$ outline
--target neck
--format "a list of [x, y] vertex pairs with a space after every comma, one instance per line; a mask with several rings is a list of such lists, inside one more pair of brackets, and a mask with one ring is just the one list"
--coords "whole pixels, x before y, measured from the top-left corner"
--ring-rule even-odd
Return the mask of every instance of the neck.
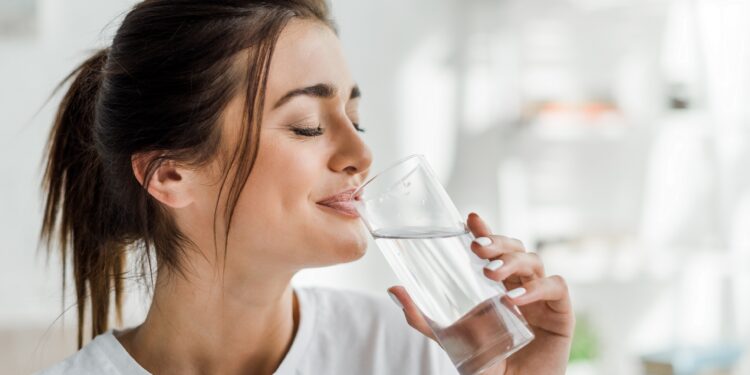
[[[276, 370], [291, 346], [299, 320], [299, 309], [290, 283], [293, 273], [280, 276], [277, 271], [272, 278], [269, 272], [246, 274], [253, 275], [251, 281], [247, 276], [236, 278], [215, 276], [217, 272], [193, 272], [187, 277], [160, 271], [151, 307], [143, 324], [123, 334], [119, 339], [131, 355], [149, 372], [156, 374], [169, 372], [185, 374], [216, 373], [230, 374], [237, 373], [270, 374]], [[198, 275], [211, 275], [200, 279]]]

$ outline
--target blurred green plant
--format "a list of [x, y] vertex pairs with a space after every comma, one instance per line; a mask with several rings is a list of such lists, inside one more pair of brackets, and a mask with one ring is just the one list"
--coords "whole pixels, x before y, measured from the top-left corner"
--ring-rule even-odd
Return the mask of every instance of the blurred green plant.
[[569, 362], [589, 362], [595, 360], [598, 355], [599, 343], [598, 338], [589, 318], [583, 314], [577, 314], [576, 319], [576, 326], [575, 328]]

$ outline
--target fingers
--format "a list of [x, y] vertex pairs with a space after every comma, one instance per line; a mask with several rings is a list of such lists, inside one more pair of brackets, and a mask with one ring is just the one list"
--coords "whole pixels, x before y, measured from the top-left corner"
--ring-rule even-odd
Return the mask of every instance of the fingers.
[[507, 253], [518, 252], [522, 253], [527, 251], [526, 250], [520, 240], [498, 235], [488, 235], [490, 236], [477, 237], [471, 244], [471, 249], [478, 257], [485, 259], [493, 259]]
[[482, 218], [477, 214], [473, 212], [468, 215], [467, 224], [472, 233], [476, 237], [483, 237], [491, 235], [491, 231], [487, 224], [486, 224]]
[[486, 277], [499, 282], [505, 281], [508, 277], [513, 276], [524, 278], [539, 278], [544, 277], [544, 267], [542, 261], [536, 253], [520, 253], [516, 252], [503, 254], [491, 262], [487, 264], [483, 270]]
[[511, 238], [492, 234], [488, 226], [475, 212], [468, 215], [467, 224], [472, 233], [477, 238], [471, 244], [471, 248], [480, 258], [487, 259], [492, 259], [498, 257], [503, 254], [511, 252], [524, 252], [526, 251], [521, 241]]
[[569, 313], [571, 306], [567, 284], [563, 278], [557, 275], [553, 276], [536, 279], [523, 284], [523, 288], [518, 288], [511, 291], [507, 294], [513, 303], [519, 306], [523, 306], [540, 301], [545, 301], [548, 307], [554, 311], [560, 313]]
[[388, 289], [388, 292], [395, 296], [395, 297], [401, 305], [405, 315], [408, 324], [415, 329], [426, 336], [436, 341], [437, 341], [432, 330], [424, 318], [417, 306], [416, 306], [406, 290], [401, 286], [395, 286]]
[[[521, 241], [504, 236], [492, 235], [486, 223], [475, 213], [471, 213], [467, 220], [467, 225], [477, 237], [469, 246], [479, 258], [492, 260], [485, 266], [484, 273], [486, 277], [499, 282], [505, 282], [505, 286], [510, 288], [527, 281], [537, 278], [544, 277], [544, 267], [538, 256], [534, 253], [527, 253]], [[514, 277], [506, 281], [510, 276]]]

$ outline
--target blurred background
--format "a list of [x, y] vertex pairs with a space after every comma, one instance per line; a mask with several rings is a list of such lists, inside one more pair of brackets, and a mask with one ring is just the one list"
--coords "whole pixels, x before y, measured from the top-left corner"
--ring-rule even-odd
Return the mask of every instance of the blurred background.
[[[578, 322], [568, 375], [750, 374], [750, 85], [750, 0], [333, 0], [333, 9], [350, 66], [364, 93], [361, 111], [366, 139], [375, 154], [374, 172], [406, 154], [424, 153], [464, 216], [474, 210], [486, 218], [495, 232], [517, 237], [542, 256], [548, 273], [563, 275], [569, 282]], [[75, 309], [70, 294], [63, 303], [59, 258], [47, 258], [37, 242], [41, 218], [41, 156], [60, 94], [44, 105], [54, 86], [95, 48], [107, 45], [133, 0], [1, 0], [0, 9], [0, 110], [4, 124], [0, 129], [0, 293], [0, 361], [3, 375], [30, 373], [75, 352]], [[295, 285], [320, 285], [382, 293], [397, 280], [372, 242], [367, 255], [355, 263], [303, 271], [294, 278]], [[126, 305], [125, 325], [139, 325], [149, 301], [140, 284], [133, 283]]]

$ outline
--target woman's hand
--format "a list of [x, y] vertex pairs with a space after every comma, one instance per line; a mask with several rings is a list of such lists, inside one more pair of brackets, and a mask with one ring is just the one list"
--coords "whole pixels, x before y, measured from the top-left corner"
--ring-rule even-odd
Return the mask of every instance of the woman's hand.
[[[486, 277], [504, 284], [509, 293], [512, 302], [518, 306], [535, 334], [535, 339], [529, 344], [507, 359], [495, 365], [483, 373], [503, 375], [516, 374], [543, 375], [564, 374], [570, 349], [575, 320], [566, 283], [561, 276], [545, 276], [543, 264], [537, 254], [527, 252], [520, 241], [506, 237], [492, 234], [483, 220], [477, 214], [473, 213], [468, 216], [467, 225], [477, 239], [471, 245], [472, 251], [481, 258], [493, 261], [489, 265], [501, 265], [493, 270], [485, 267], [483, 271]], [[438, 341], [419, 310], [403, 287], [395, 286], [388, 289], [401, 302], [408, 324], [433, 340]]]

